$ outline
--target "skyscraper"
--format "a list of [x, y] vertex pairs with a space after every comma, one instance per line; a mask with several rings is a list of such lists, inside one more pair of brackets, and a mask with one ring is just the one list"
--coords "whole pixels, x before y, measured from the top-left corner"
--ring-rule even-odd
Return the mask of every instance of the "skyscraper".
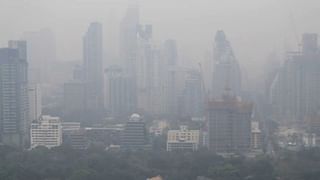
[[42, 29], [38, 31], [26, 32], [24, 33], [22, 39], [28, 42], [27, 57], [30, 71], [29, 72], [29, 81], [32, 83], [49, 83], [54, 80], [51, 73], [52, 69], [50, 68], [52, 64], [56, 62], [56, 45], [55, 36], [53, 32], [49, 29]]
[[207, 112], [209, 124], [209, 149], [215, 152], [224, 154], [235, 153], [243, 153], [247, 152], [250, 148], [251, 142], [251, 117], [253, 106], [251, 103], [244, 102], [238, 99], [230, 94], [225, 94], [222, 100], [216, 100], [209, 102], [208, 107], [208, 112]]
[[139, 29], [139, 8], [136, 6], [129, 6], [127, 10], [126, 14], [122, 21], [120, 25], [120, 56], [121, 60], [126, 72], [129, 74], [127, 75], [134, 77], [135, 75], [137, 55], [138, 37], [137, 37]]
[[221, 98], [226, 88], [229, 88], [234, 95], [240, 95], [241, 89], [241, 71], [238, 63], [235, 57], [231, 46], [229, 41], [227, 40], [224, 32], [219, 30], [216, 34], [215, 38], [214, 53], [214, 62], [213, 81], [213, 85], [212, 89], [214, 98]]
[[84, 66], [84, 76], [86, 87], [86, 107], [91, 110], [99, 112], [104, 109], [104, 93], [103, 66], [102, 33], [102, 24], [95, 22], [91, 23], [86, 33], [83, 38], [83, 52], [84, 58], [83, 56], [84, 63], [83, 68]]
[[306, 118], [315, 116], [320, 110], [320, 98], [319, 94], [320, 86], [320, 56], [317, 38], [317, 34], [310, 34], [308, 33], [303, 35], [302, 40], [302, 51], [290, 52], [287, 53], [287, 58], [274, 79], [270, 87], [270, 99], [273, 109], [273, 113], [276, 119], [288, 125], [294, 123], [302, 123]]
[[139, 9], [137, 5], [134, 5], [127, 8], [127, 11], [125, 16], [122, 20], [120, 26], [120, 45], [119, 49], [120, 63], [124, 70], [124, 72], [127, 76], [132, 78], [132, 82], [129, 89], [133, 90], [132, 91], [133, 97], [133, 101], [134, 109], [137, 109], [137, 74], [137, 64], [138, 42], [139, 20]]
[[29, 125], [28, 114], [28, 66], [26, 56], [26, 41], [9, 41], [9, 48], [1, 48], [0, 51], [0, 128], [0, 132], [2, 143], [9, 145], [20, 147], [24, 147], [25, 144], [28, 140], [28, 136], [27, 134]]
[[187, 72], [187, 77], [185, 81], [185, 85], [183, 91], [182, 103], [181, 105], [183, 110], [182, 114], [187, 117], [202, 117], [203, 113], [203, 104], [204, 106], [203, 98], [203, 94], [201, 77], [200, 72], [199, 72], [195, 70], [191, 70]]

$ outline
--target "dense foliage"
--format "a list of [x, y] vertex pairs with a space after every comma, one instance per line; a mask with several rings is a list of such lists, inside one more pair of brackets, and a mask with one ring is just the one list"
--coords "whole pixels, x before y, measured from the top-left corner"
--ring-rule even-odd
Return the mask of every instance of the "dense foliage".
[[104, 179], [113, 180], [143, 180], [149, 177], [159, 175], [163, 176], [165, 180], [195, 180], [197, 176], [204, 176], [216, 180], [271, 180], [275, 179], [288, 180], [316, 180], [320, 179], [320, 149], [314, 149], [298, 152], [285, 152], [273, 159], [263, 156], [254, 159], [250, 159], [241, 157], [229, 158], [223, 158], [206, 151], [201, 151], [193, 153], [189, 152], [175, 152], [171, 153], [165, 152], [108, 152], [97, 149], [89, 149], [85, 151], [77, 151], [67, 147], [60, 147], [49, 150], [43, 147], [40, 147], [30, 151], [22, 151], [12, 148], [0, 146], [0, 179], [7, 180], [85, 180], [96, 180]]

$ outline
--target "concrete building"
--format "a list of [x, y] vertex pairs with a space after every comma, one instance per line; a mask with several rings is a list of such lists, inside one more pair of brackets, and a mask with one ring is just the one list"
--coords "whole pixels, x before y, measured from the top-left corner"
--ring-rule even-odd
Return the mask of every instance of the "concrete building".
[[121, 149], [128, 150], [142, 150], [147, 148], [147, 134], [146, 127], [145, 123], [142, 118], [139, 114], [132, 114], [130, 118], [126, 123], [125, 127], [121, 135]]
[[223, 154], [241, 153], [245, 153], [250, 150], [251, 140], [251, 118], [253, 107], [251, 103], [244, 102], [231, 95], [226, 93], [221, 100], [214, 100], [209, 103], [207, 112], [207, 116], [209, 123], [209, 149], [215, 152]]
[[1, 48], [0, 51], [0, 132], [2, 143], [7, 145], [20, 147], [24, 147], [28, 142], [28, 134], [27, 136], [29, 119], [28, 106], [28, 66], [26, 56], [26, 41], [9, 41], [9, 48]]
[[200, 141], [200, 131], [198, 130], [189, 130], [187, 126], [180, 126], [180, 129], [178, 130], [169, 130], [167, 136], [167, 151], [194, 151], [198, 150]]
[[62, 144], [62, 126], [61, 121], [59, 117], [43, 116], [41, 116], [39, 120], [32, 122], [31, 127], [30, 133], [31, 141], [31, 148], [34, 148], [38, 146], [44, 146], [48, 148], [59, 146]]

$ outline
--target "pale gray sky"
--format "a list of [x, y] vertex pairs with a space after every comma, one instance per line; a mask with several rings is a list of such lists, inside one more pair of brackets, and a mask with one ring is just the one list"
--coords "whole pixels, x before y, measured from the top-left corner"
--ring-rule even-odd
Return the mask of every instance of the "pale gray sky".
[[[320, 14], [320, 1], [314, 0], [193, 0], [140, 0], [141, 22], [154, 25], [155, 39], [160, 42], [170, 38], [176, 39], [180, 49], [184, 56], [197, 61], [203, 57], [206, 50], [211, 47], [215, 32], [219, 29], [224, 29], [241, 64], [249, 71], [255, 72], [256, 67], [261, 67], [270, 51], [275, 50], [281, 53], [285, 49], [295, 48], [296, 38], [296, 33], [299, 38], [302, 32], [320, 32], [319, 18]], [[3, 47], [9, 39], [18, 39], [24, 31], [35, 31], [42, 28], [51, 28], [56, 35], [58, 58], [64, 60], [80, 59], [82, 55], [82, 37], [90, 21], [100, 21], [104, 25], [106, 41], [111, 41], [105, 45], [111, 50], [115, 50], [116, 45], [117, 28], [126, 8], [134, 0], [8, 0], [0, 0], [0, 43]]]

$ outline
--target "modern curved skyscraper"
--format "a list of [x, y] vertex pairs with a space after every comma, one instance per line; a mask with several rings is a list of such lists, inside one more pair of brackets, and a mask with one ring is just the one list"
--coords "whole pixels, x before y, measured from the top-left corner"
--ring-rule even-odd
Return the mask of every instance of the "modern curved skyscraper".
[[240, 95], [241, 89], [241, 72], [240, 67], [235, 57], [231, 46], [229, 41], [227, 40], [224, 32], [220, 30], [216, 33], [214, 45], [214, 62], [213, 81], [213, 85], [212, 90], [213, 98], [220, 99], [226, 90], [236, 96]]

